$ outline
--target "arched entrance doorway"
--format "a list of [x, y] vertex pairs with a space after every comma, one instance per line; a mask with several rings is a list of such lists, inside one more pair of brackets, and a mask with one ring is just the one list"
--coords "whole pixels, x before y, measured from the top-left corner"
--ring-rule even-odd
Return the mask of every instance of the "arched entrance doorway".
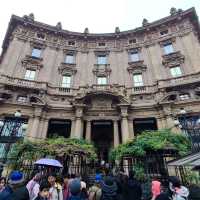
[[109, 120], [94, 120], [93, 122], [92, 120], [91, 133], [91, 138], [94, 143], [97, 150], [97, 152], [99, 160], [100, 161], [105, 160], [103, 161], [108, 162], [109, 156], [109, 152], [110, 150], [113, 146], [114, 135], [113, 132], [113, 122]]

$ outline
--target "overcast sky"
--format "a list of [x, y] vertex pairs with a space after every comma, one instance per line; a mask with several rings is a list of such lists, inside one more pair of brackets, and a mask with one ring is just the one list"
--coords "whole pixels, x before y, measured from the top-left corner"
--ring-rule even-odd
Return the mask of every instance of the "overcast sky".
[[35, 16], [35, 20], [43, 22], [52, 25], [56, 25], [57, 21], [61, 21], [63, 29], [74, 31], [83, 32], [84, 28], [88, 27], [90, 32], [93, 33], [114, 32], [116, 26], [119, 26], [121, 31], [135, 28], [141, 26], [142, 20], [143, 18], [147, 18], [151, 22], [168, 15], [171, 7], [181, 8], [185, 10], [191, 7], [195, 7], [198, 15], [200, 15], [200, 0], [31, 0], [7, 0], [2, 2], [1, 1], [0, 12], [0, 43], [2, 43], [11, 15], [14, 14], [20, 16], [33, 12]]

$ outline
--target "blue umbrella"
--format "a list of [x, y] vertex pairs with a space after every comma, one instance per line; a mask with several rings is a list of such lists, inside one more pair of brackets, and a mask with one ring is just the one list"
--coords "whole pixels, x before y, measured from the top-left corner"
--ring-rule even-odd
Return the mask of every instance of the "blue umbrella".
[[38, 160], [33, 164], [40, 165], [50, 166], [62, 168], [63, 166], [58, 160], [46, 158], [43, 158]]

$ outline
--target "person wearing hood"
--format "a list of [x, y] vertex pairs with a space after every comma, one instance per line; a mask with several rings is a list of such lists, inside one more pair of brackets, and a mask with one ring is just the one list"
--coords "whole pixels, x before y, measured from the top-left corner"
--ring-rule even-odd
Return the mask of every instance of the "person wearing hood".
[[117, 197], [117, 185], [114, 180], [111, 176], [106, 176], [102, 182], [101, 181], [101, 185], [102, 193], [101, 200], [115, 200], [119, 199]]
[[27, 188], [29, 192], [30, 200], [33, 200], [37, 198], [35, 197], [37, 197], [40, 190], [40, 185], [39, 183], [41, 179], [42, 175], [40, 173], [36, 173], [38, 174], [34, 174], [36, 175], [30, 180], [26, 186], [26, 188]]
[[134, 200], [141, 200], [142, 194], [142, 189], [141, 185], [137, 179], [135, 177], [135, 172], [133, 171], [129, 171], [129, 176], [125, 186], [123, 187], [125, 188], [124, 195], [124, 199], [128, 200], [132, 200], [134, 196]]
[[157, 196], [155, 200], [172, 200], [170, 199], [177, 200], [187, 200], [189, 195], [189, 191], [186, 187], [182, 186], [179, 179], [175, 176], [170, 176], [168, 180], [169, 182], [168, 191]]

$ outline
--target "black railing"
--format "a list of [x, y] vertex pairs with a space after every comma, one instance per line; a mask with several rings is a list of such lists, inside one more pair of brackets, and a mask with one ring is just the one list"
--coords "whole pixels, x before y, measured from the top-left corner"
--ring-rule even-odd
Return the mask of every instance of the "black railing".
[[7, 161], [7, 157], [9, 152], [11, 149], [13, 144], [22, 139], [23, 139], [25, 132], [22, 125], [27, 123], [27, 120], [22, 118], [17, 117], [13, 117], [11, 118], [7, 118], [3, 120], [3, 125], [0, 129], [0, 161], [4, 163]]
[[179, 121], [181, 125], [181, 128], [184, 134], [188, 137], [191, 142], [192, 148], [192, 152], [199, 152], [200, 150], [200, 120], [199, 116], [189, 116], [183, 115], [179, 117]]

